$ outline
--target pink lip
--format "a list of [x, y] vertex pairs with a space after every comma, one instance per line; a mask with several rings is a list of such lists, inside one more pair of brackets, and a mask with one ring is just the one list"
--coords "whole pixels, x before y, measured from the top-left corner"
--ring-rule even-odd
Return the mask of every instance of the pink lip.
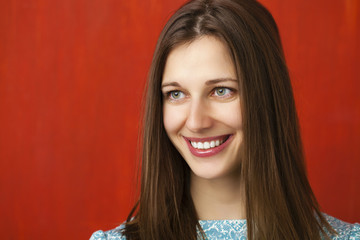
[[[209, 157], [215, 155], [221, 151], [231, 142], [233, 135], [224, 135], [222, 136], [211, 137], [205, 138], [190, 138], [184, 137], [185, 140], [189, 148], [190, 152], [194, 155], [198, 157]], [[213, 148], [207, 149], [197, 149], [192, 146], [190, 142], [190, 141], [201, 142], [209, 141], [226, 137], [228, 136], [227, 140], [225, 142], [218, 146]]]

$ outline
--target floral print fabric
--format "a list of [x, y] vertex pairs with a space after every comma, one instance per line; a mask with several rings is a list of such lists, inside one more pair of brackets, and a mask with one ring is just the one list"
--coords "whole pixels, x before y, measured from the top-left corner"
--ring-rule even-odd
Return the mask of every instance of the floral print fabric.
[[[208, 240], [247, 240], [247, 233], [246, 220], [200, 220], [199, 222]], [[360, 240], [360, 224], [350, 224], [325, 214], [327, 220], [333, 228], [337, 231], [338, 235], [334, 236], [330, 236], [332, 240]], [[122, 228], [123, 230], [124, 224], [114, 229], [106, 232], [100, 231], [95, 232], [91, 237], [90, 240], [127, 240], [121, 233]]]

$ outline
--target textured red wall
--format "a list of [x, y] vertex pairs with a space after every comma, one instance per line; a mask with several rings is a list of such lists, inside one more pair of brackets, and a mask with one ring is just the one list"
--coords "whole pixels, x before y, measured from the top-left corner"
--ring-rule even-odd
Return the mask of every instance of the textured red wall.
[[330, 214], [350, 222], [360, 220], [360, 93], [360, 76], [359, 72], [360, 62], [360, 1], [356, 0], [336, 1], [319, 0], [315, 1], [301, 1], [261, 0], [271, 10], [279, 26], [295, 93], [302, 132], [310, 182], [323, 210]]
[[[0, 0], [0, 236], [5, 239], [87, 239], [93, 230], [112, 228], [124, 220], [134, 200], [137, 132], [142, 91], [158, 34], [169, 16], [184, 1], [150, 0], [119, 1], [115, 0], [74, 1], [70, 0]], [[360, 89], [359, 60], [360, 5], [358, 0], [334, 1], [301, 1], [261, 0], [271, 11], [279, 25], [292, 78], [299, 112], [311, 183], [324, 211], [348, 221], [359, 221], [360, 215], [360, 99], [358, 93]]]

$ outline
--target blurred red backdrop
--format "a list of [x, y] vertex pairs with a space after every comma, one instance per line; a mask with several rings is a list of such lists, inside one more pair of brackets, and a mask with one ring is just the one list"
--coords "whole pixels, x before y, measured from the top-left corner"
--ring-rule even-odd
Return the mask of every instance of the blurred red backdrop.
[[[55, 1], [37, 0], [0, 0], [0, 226], [0, 236], [5, 239], [86, 239], [97, 229], [110, 229], [124, 221], [134, 201], [137, 134], [142, 92], [157, 38], [167, 19], [184, 1], [150, 0], [119, 1], [115, 0], [60, 0]], [[360, 4], [358, 0], [314, 1], [295, 0], [291, 1], [261, 0], [273, 14], [279, 26], [294, 87], [301, 124], [310, 181], [323, 211], [347, 221], [360, 221], [360, 99], [359, 95], [360, 85], [359, 62]]]

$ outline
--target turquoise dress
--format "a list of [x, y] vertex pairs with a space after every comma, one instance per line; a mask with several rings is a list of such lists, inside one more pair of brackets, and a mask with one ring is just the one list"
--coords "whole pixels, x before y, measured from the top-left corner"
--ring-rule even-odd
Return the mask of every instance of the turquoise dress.
[[[207, 239], [212, 240], [230, 240], [234, 239], [239, 240], [247, 240], [247, 233], [246, 220], [200, 220], [199, 222], [206, 235]], [[324, 214], [325, 217], [332, 227], [337, 231], [338, 235], [336, 236], [332, 236], [332, 240], [360, 240], [360, 224], [350, 224], [337, 219], [328, 215]], [[122, 225], [114, 229], [106, 232], [100, 231], [94, 232], [90, 239], [91, 240], [126, 240], [126, 238], [121, 234], [121, 230], [124, 226]]]

